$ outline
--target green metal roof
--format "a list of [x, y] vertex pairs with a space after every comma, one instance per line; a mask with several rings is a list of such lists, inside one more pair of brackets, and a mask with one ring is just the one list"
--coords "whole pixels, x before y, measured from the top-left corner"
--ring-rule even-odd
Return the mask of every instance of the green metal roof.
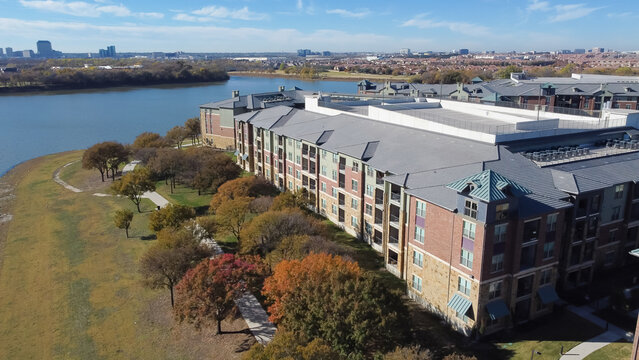
[[448, 306], [457, 312], [464, 314], [466, 314], [470, 308], [472, 304], [471, 301], [466, 298], [460, 294], [456, 293], [453, 297], [448, 303]]
[[538, 294], [540, 299], [544, 305], [556, 302], [559, 298], [553, 286], [551, 285], [547, 285], [549, 286], [545, 286], [538, 289], [537, 294]]
[[503, 200], [507, 198], [510, 193], [516, 197], [532, 193], [531, 191], [509, 179], [491, 170], [486, 170], [476, 174], [456, 181], [447, 185], [447, 187], [460, 193], [469, 190], [469, 196], [488, 202]]
[[488, 313], [491, 320], [499, 319], [510, 315], [510, 312], [507, 306], [503, 300], [500, 299], [489, 303], [485, 305], [486, 310]]

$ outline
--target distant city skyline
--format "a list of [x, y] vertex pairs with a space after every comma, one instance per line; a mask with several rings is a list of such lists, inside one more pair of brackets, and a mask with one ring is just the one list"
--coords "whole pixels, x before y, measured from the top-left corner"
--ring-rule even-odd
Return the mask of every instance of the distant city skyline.
[[604, 3], [588, 0], [576, 1], [507, 1], [491, 0], [465, 1], [452, 7], [449, 2], [426, 2], [408, 1], [400, 4], [377, 1], [349, 1], [279, 0], [259, 2], [222, 0], [214, 2], [197, 0], [181, 3], [148, 0], [116, 2], [105, 0], [66, 1], [62, 0], [0, 0], [3, 10], [0, 16], [1, 46], [16, 49], [34, 49], [36, 40], [46, 39], [51, 41], [55, 49], [64, 52], [96, 52], [106, 43], [115, 44], [121, 52], [179, 51], [192, 52], [292, 52], [304, 48], [337, 52], [398, 52], [402, 48], [409, 48], [414, 52], [468, 49], [472, 52], [485, 50], [506, 51], [549, 51], [567, 49], [600, 47], [623, 51], [639, 50], [639, 39], [625, 36], [639, 19], [639, 11], [621, 10], [637, 8], [633, 0], [611, 1]]

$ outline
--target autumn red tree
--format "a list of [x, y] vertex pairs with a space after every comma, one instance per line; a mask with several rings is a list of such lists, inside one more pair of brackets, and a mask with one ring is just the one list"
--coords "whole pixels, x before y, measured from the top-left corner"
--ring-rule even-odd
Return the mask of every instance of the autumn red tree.
[[224, 254], [215, 258], [204, 260], [194, 268], [188, 271], [176, 287], [177, 303], [174, 309], [174, 315], [180, 321], [186, 321], [193, 324], [197, 328], [217, 323], [217, 333], [221, 335], [221, 321], [237, 313], [236, 300], [243, 296], [246, 291], [256, 290], [265, 271], [265, 267], [258, 257], [247, 257], [241, 258], [231, 254]]

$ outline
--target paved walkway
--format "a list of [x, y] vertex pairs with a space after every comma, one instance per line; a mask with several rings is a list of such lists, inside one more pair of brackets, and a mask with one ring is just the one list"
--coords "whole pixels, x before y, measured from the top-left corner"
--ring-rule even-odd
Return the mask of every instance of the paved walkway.
[[150, 199], [153, 203], [162, 208], [168, 205], [169, 204], [168, 200], [158, 193], [154, 191], [155, 192], [145, 192], [142, 196], [142, 198]]
[[626, 340], [630, 340], [630, 336], [622, 329], [614, 325], [608, 323], [604, 320], [592, 314], [595, 310], [591, 307], [587, 305], [578, 307], [571, 305], [566, 309], [604, 329], [608, 326], [608, 330], [601, 334], [585, 341], [566, 352], [560, 359], [563, 360], [581, 360], [597, 350], [611, 343], [622, 339]]
[[82, 190], [70, 185], [62, 180], [60, 179], [59, 174], [61, 170], [73, 164], [80, 160], [75, 160], [77, 161], [70, 162], [59, 168], [54, 172], [53, 177], [54, 181], [67, 189], [76, 193], [80, 193], [83, 192]]
[[[268, 315], [254, 295], [247, 291], [244, 296], [236, 301], [238, 307], [251, 332], [255, 338], [260, 344], [265, 345], [269, 343], [273, 338], [277, 329], [275, 325], [268, 320]], [[219, 245], [212, 239], [202, 236], [201, 241], [212, 247], [216, 255], [220, 255], [224, 252]], [[205, 232], [200, 231], [200, 235]]]

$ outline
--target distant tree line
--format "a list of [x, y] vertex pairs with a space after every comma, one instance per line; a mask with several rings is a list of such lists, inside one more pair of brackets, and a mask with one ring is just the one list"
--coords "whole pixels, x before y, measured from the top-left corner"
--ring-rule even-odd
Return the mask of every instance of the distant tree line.
[[[22, 65], [17, 72], [0, 74], [0, 91], [68, 89], [97, 88], [120, 86], [136, 86], [156, 84], [193, 83], [203, 82], [224, 81], [229, 79], [228, 73], [215, 62], [199, 62], [177, 61], [154, 62], [148, 61], [113, 61], [109, 63], [84, 59], [73, 59], [71, 60], [49, 60], [33, 64]], [[111, 66], [111, 69], [106, 69], [101, 66]]]

